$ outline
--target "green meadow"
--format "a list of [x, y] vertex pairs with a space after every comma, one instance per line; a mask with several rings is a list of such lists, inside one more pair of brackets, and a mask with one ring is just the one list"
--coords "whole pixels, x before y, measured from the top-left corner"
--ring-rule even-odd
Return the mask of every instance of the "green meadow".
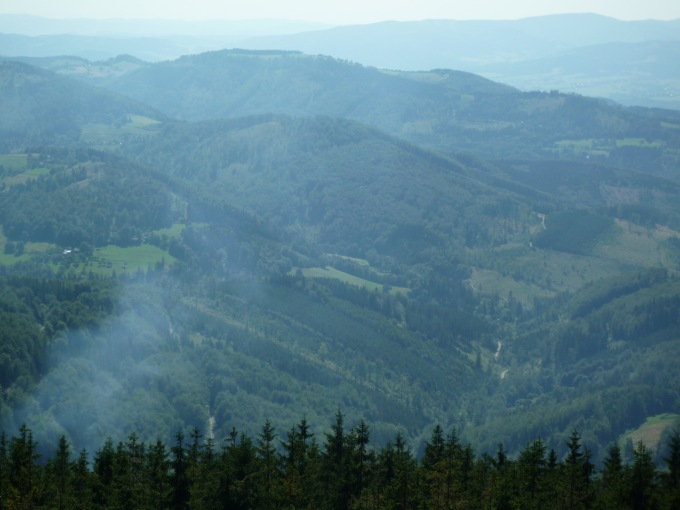
[[[336, 269], [330, 266], [323, 267], [299, 268], [305, 278], [325, 278], [336, 279], [348, 284], [365, 288], [370, 291], [378, 290], [382, 290], [385, 286], [381, 284], [364, 279]], [[390, 287], [390, 293], [395, 294], [408, 294], [409, 289], [404, 287]], [[291, 275], [297, 273], [297, 267], [290, 272]]]
[[128, 273], [130, 274], [140, 271], [145, 271], [150, 268], [154, 268], [156, 264], [164, 262], [166, 266], [173, 264], [176, 260], [167, 252], [156, 246], [147, 244], [137, 246], [125, 247], [110, 245], [96, 250], [95, 259], [97, 262], [97, 272], [111, 273], [115, 271], [117, 275]]
[[635, 445], [641, 442], [648, 448], [652, 449], [656, 449], [663, 434], [667, 429], [675, 427], [680, 424], [680, 415], [669, 413], [662, 414], [648, 417], [644, 423], [636, 429], [628, 431], [619, 438], [619, 443], [622, 447], [630, 440]]

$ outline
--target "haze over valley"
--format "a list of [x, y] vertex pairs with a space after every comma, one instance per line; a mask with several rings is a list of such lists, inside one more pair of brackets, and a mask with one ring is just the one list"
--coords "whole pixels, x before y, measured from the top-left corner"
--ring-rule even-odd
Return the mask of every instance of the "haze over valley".
[[[168, 445], [159, 506], [211, 508], [211, 494], [227, 507], [374, 507], [401, 494], [415, 506], [444, 508], [442, 486], [432, 478], [446, 441], [459, 474], [468, 460], [474, 482], [456, 481], [456, 499], [474, 508], [540, 507], [555, 497], [567, 508], [621, 508], [607, 482], [615, 450], [633, 495], [632, 473], [644, 460], [657, 478], [647, 497], [672, 509], [680, 420], [680, 199], [680, 20], [619, 20], [600, 14], [555, 14], [517, 19], [407, 20], [334, 25], [326, 20], [194, 21], [51, 18], [4, 12], [0, 18], [0, 426], [9, 436], [0, 450], [0, 496], [26, 502], [8, 464], [21, 443], [42, 456], [44, 482], [31, 501], [47, 504], [67, 490], [51, 480], [55, 452], [71, 450], [70, 507], [75, 507], [77, 451], [88, 475], [102, 480], [105, 455], [128, 457], [139, 441], [149, 463], [153, 445]], [[178, 478], [178, 434], [193, 438], [194, 458], [186, 495]], [[531, 451], [539, 455], [540, 489], [506, 485], [530, 476], [523, 466]], [[572, 461], [586, 469], [577, 505], [565, 482]], [[88, 494], [101, 507], [123, 501], [113, 482]], [[401, 454], [411, 462], [412, 485], [389, 471]], [[213, 445], [228, 479], [210, 480]], [[341, 465], [352, 482], [332, 484], [327, 476]], [[334, 440], [352, 453], [331, 455]], [[138, 507], [153, 506], [149, 490]]]

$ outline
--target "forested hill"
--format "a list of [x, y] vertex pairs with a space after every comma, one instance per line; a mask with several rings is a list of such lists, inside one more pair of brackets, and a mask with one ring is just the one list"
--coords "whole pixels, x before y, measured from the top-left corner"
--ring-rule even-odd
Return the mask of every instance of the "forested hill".
[[374, 253], [373, 263], [389, 266], [388, 260], [409, 266], [439, 257], [446, 266], [463, 248], [489, 246], [523, 238], [522, 229], [533, 223], [530, 209], [518, 193], [487, 184], [486, 168], [472, 161], [466, 163], [428, 151], [352, 121], [325, 117], [295, 118], [280, 116], [261, 116], [225, 121], [166, 125], [153, 137], [126, 144], [121, 150], [129, 158], [195, 186], [255, 215], [298, 239], [324, 251], [364, 258], [368, 252]]
[[[634, 168], [671, 173], [679, 155], [673, 148], [679, 146], [680, 113], [669, 110], [638, 110], [572, 94], [524, 92], [466, 73], [448, 70], [410, 73], [369, 68], [327, 57], [288, 52], [226, 50], [183, 57], [177, 60], [136, 67], [123, 74], [114, 62], [95, 66], [97, 71], [75, 75], [153, 106], [171, 117], [192, 120], [203, 120], [263, 113], [281, 113], [293, 115], [326, 115], [354, 119], [414, 142], [446, 152], [469, 151], [495, 158], [526, 157], [590, 158]], [[652, 163], [643, 167], [640, 158]], [[633, 144], [629, 140], [645, 140]]]
[[0, 146], [4, 151], [21, 150], [32, 144], [72, 144], [79, 141], [84, 127], [89, 126], [94, 129], [102, 125], [122, 125], [130, 115], [139, 115], [158, 120], [165, 117], [157, 111], [132, 100], [104, 90], [85, 85], [78, 81], [18, 62], [2, 62], [0, 68]]

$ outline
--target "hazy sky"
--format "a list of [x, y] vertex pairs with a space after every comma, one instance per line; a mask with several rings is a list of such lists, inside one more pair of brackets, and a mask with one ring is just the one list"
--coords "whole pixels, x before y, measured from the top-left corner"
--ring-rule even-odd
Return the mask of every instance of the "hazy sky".
[[680, 0], [478, 0], [472, 1], [454, 0], [234, 0], [0, 0], [0, 13], [21, 13], [60, 18], [154, 18], [195, 20], [206, 19], [252, 19], [275, 18], [314, 21], [336, 24], [366, 23], [384, 20], [455, 19], [511, 19], [556, 13], [579, 12], [592, 12], [620, 19], [680, 19]]

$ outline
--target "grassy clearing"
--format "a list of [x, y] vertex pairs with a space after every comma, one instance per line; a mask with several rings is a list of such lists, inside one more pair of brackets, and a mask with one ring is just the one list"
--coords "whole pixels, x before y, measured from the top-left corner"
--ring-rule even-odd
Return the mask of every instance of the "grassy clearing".
[[614, 235], [603, 237], [593, 250], [594, 256], [616, 260], [622, 263], [646, 267], [657, 266], [670, 267], [674, 266], [674, 260], [667, 250], [661, 247], [664, 240], [671, 236], [680, 237], [680, 233], [674, 231], [666, 227], [647, 228], [636, 225], [629, 222], [616, 219], [617, 230]]
[[155, 133], [154, 127], [161, 123], [159, 121], [139, 115], [130, 115], [126, 124], [119, 126], [108, 124], [88, 124], [83, 126], [81, 130], [81, 137], [84, 141], [102, 146], [108, 146], [115, 145], [122, 143], [124, 135], [146, 136]]
[[616, 147], [634, 147], [655, 148], [659, 148], [663, 145], [661, 141], [654, 141], [650, 142], [643, 138], [626, 138], [622, 139], [616, 140]]
[[1, 224], [0, 227], [0, 265], [12, 265], [18, 262], [28, 260], [30, 257], [26, 252], [22, 255], [18, 257], [13, 254], [9, 254], [5, 253], [5, 246], [8, 241], [5, 235]]
[[636, 429], [627, 431], [619, 439], [619, 444], [623, 447], [630, 438], [634, 446], [641, 441], [647, 448], [656, 449], [664, 431], [675, 426], [680, 425], [680, 415], [669, 413], [648, 417], [642, 425]]
[[55, 244], [43, 242], [27, 242], [25, 245], [25, 250], [29, 253], [45, 253], [49, 251], [57, 248]]
[[24, 175], [35, 176], [47, 175], [50, 173], [50, 169], [46, 167], [41, 167], [39, 168], [33, 168], [24, 172]]
[[571, 152], [584, 155], [603, 156], [609, 155], [610, 151], [613, 147], [605, 142], [594, 139], [582, 139], [580, 140], [563, 140], [556, 142], [556, 150], [559, 152]]
[[[323, 267], [325, 268], [317, 267], [300, 269], [304, 277], [309, 278], [326, 278], [337, 279], [345, 283], [365, 288], [370, 291], [376, 290], [381, 291], [385, 287], [381, 284], [363, 279], [336, 269], [330, 266]], [[390, 293], [395, 294], [408, 294], [409, 289], [404, 287], [390, 287]], [[295, 274], [298, 268], [294, 268], [290, 274]]]
[[27, 173], [20, 173], [20, 174], [5, 178], [1, 180], [7, 187], [11, 187], [16, 185], [23, 184], [29, 181], [37, 178], [37, 176], [31, 175]]
[[477, 268], [473, 270], [469, 283], [470, 287], [473, 292], [477, 292], [483, 295], [498, 295], [503, 302], [508, 303], [508, 296], [512, 296], [520, 302], [523, 308], [528, 309], [532, 309], [534, 305], [533, 300], [535, 296], [548, 297], [554, 296], [555, 292], [540, 287], [534, 284], [515, 280], [511, 275], [503, 275], [495, 271]]
[[28, 161], [28, 156], [25, 154], [0, 154], [0, 166], [4, 167], [6, 172], [10, 174], [0, 179], [2, 183], [9, 187], [35, 179], [39, 176], [49, 174], [50, 169], [45, 167], [27, 169]]
[[[551, 296], [559, 292], [574, 292], [588, 282], [614, 275], [629, 266], [609, 257], [582, 255], [564, 252], [531, 248], [527, 245], [507, 245], [491, 251], [485, 250], [471, 250], [467, 257], [471, 265], [477, 267], [471, 275], [468, 283], [472, 285], [472, 291], [487, 295], [498, 295], [506, 299], [510, 292], [524, 306], [532, 307], [534, 296]], [[494, 270], [503, 267], [502, 271]]]
[[158, 263], [164, 260], [166, 265], [172, 265], [176, 260], [165, 251], [154, 245], [145, 244], [140, 246], [122, 247], [111, 245], [103, 248], [97, 249], [95, 256], [100, 262], [106, 272], [112, 272], [114, 269], [118, 275], [122, 272], [132, 273], [139, 270], [144, 271]]
[[144, 116], [135, 114], [131, 114], [129, 117], [129, 126], [139, 128], [143, 128], [157, 125], [161, 123], [160, 121]]
[[175, 223], [170, 227], [157, 230], [153, 231], [153, 233], [161, 238], [165, 236], [169, 239], [178, 238], [180, 237], [183, 230], [185, 229], [186, 225], [179, 223]]
[[140, 115], [133, 114], [129, 116], [129, 122], [119, 130], [124, 133], [138, 135], [147, 135], [153, 132], [154, 127], [160, 124], [160, 121]]
[[350, 262], [363, 269], [369, 269], [372, 274], [380, 277], [388, 275], [389, 273], [379, 271], [372, 267], [371, 266], [368, 260], [349, 256], [337, 254], [333, 254], [329, 253], [328, 256], [333, 257], [345, 261]]
[[24, 262], [29, 260], [31, 256], [27, 253], [17, 256], [13, 254], [7, 254], [3, 251], [0, 251], [0, 265], [10, 266], [15, 264], [19, 262]]
[[[72, 273], [92, 272], [99, 275], [109, 276], [116, 270], [116, 274], [133, 273], [139, 270], [146, 271], [149, 267], [154, 268], [158, 263], [164, 262], [166, 268], [175, 263], [176, 259], [166, 251], [154, 245], [148, 244], [129, 247], [122, 247], [111, 245], [97, 249], [93, 256], [86, 260], [80, 253], [67, 254], [55, 244], [43, 242], [26, 242], [23, 246], [23, 252], [19, 257], [12, 253], [4, 253], [8, 241], [0, 224], [0, 265], [9, 266], [34, 259], [48, 265], [56, 271], [67, 266]], [[176, 224], [171, 227], [156, 232], [171, 237], [179, 236], [185, 225], [180, 224]]]
[[[597, 239], [597, 243], [585, 254], [579, 254], [525, 247], [506, 247], [497, 249], [492, 252], [470, 252], [471, 264], [478, 264], [478, 268], [471, 275], [470, 283], [475, 291], [487, 295], [497, 295], [507, 298], [509, 292], [525, 306], [531, 306], [534, 296], [549, 296], [556, 292], [566, 291], [573, 292], [588, 282], [615, 275], [620, 272], [637, 268], [663, 267], [672, 268], [677, 267], [677, 257], [666, 242], [669, 237], [680, 237], [680, 233], [666, 227], [646, 228], [621, 220], [615, 220], [615, 224]], [[492, 270], [496, 267], [504, 267], [502, 272]]]
[[360, 266], [370, 266], [369, 262], [367, 260], [348, 256], [336, 254], [329, 254], [331, 253], [327, 254], [331, 257], [336, 257], [340, 259], [352, 262]]
[[24, 168], [27, 166], [28, 156], [25, 154], [0, 154], [0, 165], [6, 168], [13, 170], [19, 170]]
[[101, 147], [116, 145], [120, 142], [121, 138], [119, 129], [107, 124], [86, 124], [81, 129], [81, 140], [87, 143], [96, 144]]
[[617, 228], [616, 234], [602, 239], [592, 251], [595, 256], [616, 260], [625, 264], [650, 267], [655, 265], [669, 267], [673, 266], [673, 261], [666, 250], [661, 249], [661, 244], [668, 236], [667, 229], [647, 228], [621, 220], [616, 220]]
[[622, 138], [614, 141], [595, 139], [562, 140], [555, 143], [556, 151], [562, 153], [566, 152], [584, 155], [599, 156], [605, 156], [609, 155], [610, 151], [617, 148], [628, 147], [651, 148], [660, 148], [664, 146], [663, 142], [658, 140], [650, 141], [643, 138]]

